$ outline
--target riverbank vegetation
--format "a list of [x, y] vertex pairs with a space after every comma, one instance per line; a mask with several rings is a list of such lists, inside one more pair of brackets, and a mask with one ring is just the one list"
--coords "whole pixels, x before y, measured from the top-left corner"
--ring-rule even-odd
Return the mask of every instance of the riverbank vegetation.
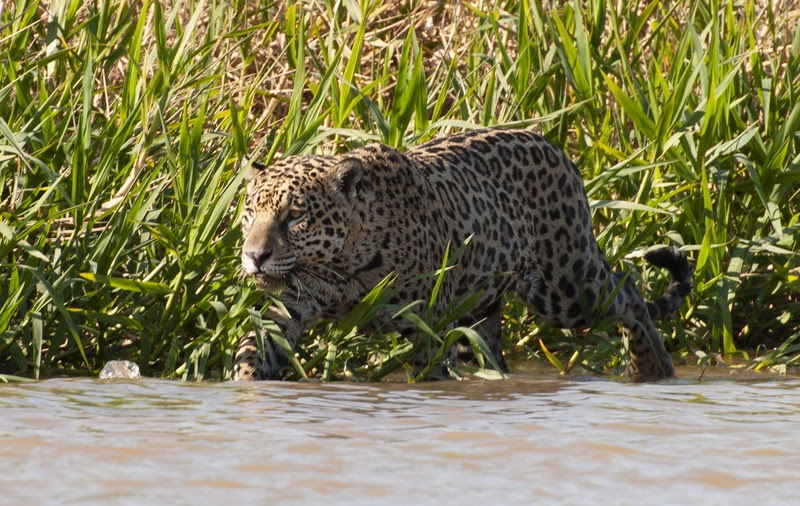
[[[403, 148], [461, 129], [492, 126], [535, 128], [568, 152], [584, 175], [600, 244], [612, 263], [632, 268], [646, 294], [663, 292], [668, 275], [643, 265], [641, 251], [654, 244], [675, 244], [688, 253], [695, 267], [695, 290], [674, 321], [661, 325], [677, 363], [732, 364], [758, 369], [794, 367], [800, 360], [800, 223], [800, 39], [798, 7], [790, 0], [608, 2], [601, 0], [554, 2], [333, 1], [274, 2], [262, 0], [100, 2], [19, 0], [0, 4], [0, 374], [30, 377], [96, 373], [107, 359], [131, 359], [147, 374], [196, 379], [229, 377], [236, 342], [253, 327], [265, 300], [239, 272], [242, 161], [248, 156], [263, 162], [295, 153], [332, 154], [375, 140]], [[298, 350], [297, 373], [375, 379], [403, 365], [412, 345], [396, 336], [367, 336], [359, 328], [382, 298], [380, 289], [345, 323], [321, 324]], [[548, 361], [558, 367], [620, 372], [627, 359], [614, 327], [570, 333], [540, 325], [510, 296], [504, 312], [504, 347], [513, 358]], [[432, 341], [445, 316], [417, 311], [418, 326]]]

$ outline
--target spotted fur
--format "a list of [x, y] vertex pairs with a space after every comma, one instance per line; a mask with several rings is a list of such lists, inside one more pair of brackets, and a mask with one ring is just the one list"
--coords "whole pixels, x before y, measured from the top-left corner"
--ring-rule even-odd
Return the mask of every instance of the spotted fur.
[[[671, 315], [691, 289], [691, 272], [685, 257], [674, 248], [663, 248], [646, 256], [652, 264], [669, 269], [673, 279], [664, 296], [646, 303], [630, 277], [612, 271], [593, 234], [589, 206], [581, 176], [575, 165], [546, 139], [528, 131], [479, 130], [437, 139], [403, 153], [383, 145], [372, 145], [335, 157], [290, 156], [269, 167], [256, 166], [249, 175], [247, 199], [242, 224], [245, 241], [242, 251], [242, 267], [265, 291], [281, 291], [280, 297], [291, 317], [275, 311], [270, 315], [281, 328], [292, 347], [303, 330], [320, 318], [340, 319], [365, 295], [366, 291], [392, 272], [405, 280], [438, 269], [448, 243], [456, 245], [473, 236], [458, 265], [445, 278], [438, 301], [443, 308], [464, 293], [479, 287], [486, 292], [472, 317], [482, 323], [480, 329], [501, 368], [506, 369], [500, 344], [501, 296], [508, 290], [516, 290], [531, 311], [555, 327], [584, 328], [606, 307], [605, 315], [615, 315], [628, 336], [633, 374], [641, 380], [674, 376], [673, 364], [652, 321]], [[234, 365], [234, 380], [275, 378], [288, 359], [268, 335], [261, 354], [252, 333], [240, 343]], [[433, 280], [420, 277], [396, 292], [391, 302], [403, 305], [429, 296]]]

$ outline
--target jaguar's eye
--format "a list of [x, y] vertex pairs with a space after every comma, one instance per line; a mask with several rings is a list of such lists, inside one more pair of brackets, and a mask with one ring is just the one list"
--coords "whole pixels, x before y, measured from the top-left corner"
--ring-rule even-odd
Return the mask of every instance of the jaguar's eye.
[[287, 215], [287, 219], [290, 226], [294, 225], [300, 222], [305, 216], [305, 211], [298, 209], [291, 209]]

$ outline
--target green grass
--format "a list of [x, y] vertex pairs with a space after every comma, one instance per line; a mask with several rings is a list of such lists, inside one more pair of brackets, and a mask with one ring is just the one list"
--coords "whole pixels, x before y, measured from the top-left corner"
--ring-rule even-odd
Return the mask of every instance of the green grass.
[[[793, 1], [749, 1], [623, 2], [617, 11], [605, 1], [466, 3], [420, 1], [404, 3], [318, 1], [295, 3], [257, 1], [143, 2], [20, 1], [3, 4], [0, 25], [0, 378], [96, 373], [107, 359], [135, 360], [145, 374], [194, 379], [229, 377], [236, 342], [259, 320], [263, 297], [238, 271], [241, 163], [246, 154], [265, 162], [294, 153], [336, 153], [375, 140], [403, 148], [461, 129], [492, 125], [535, 128], [574, 157], [586, 180], [599, 242], [613, 264], [632, 266], [647, 292], [661, 293], [667, 275], [642, 266], [641, 251], [652, 244], [681, 245], [694, 261], [696, 290], [681, 310], [680, 323], [667, 322], [663, 328], [678, 363], [736, 362], [753, 368], [794, 367], [800, 359], [800, 258], [797, 254], [800, 235], [800, 31]], [[298, 364], [325, 377], [341, 375], [375, 379], [404, 364], [415, 345], [391, 335], [368, 338], [360, 321], [320, 325], [298, 350]], [[511, 296], [506, 307], [504, 336], [509, 354], [571, 367], [619, 370], [626, 362], [619, 338], [603, 339], [603, 328], [580, 335], [538, 325]], [[420, 329], [447, 318], [420, 312]]]

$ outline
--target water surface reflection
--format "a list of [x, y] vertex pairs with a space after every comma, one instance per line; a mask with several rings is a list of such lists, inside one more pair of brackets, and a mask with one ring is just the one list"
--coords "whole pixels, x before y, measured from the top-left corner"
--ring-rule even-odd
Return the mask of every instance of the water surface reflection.
[[53, 380], [29, 384], [0, 386], [0, 445], [4, 472], [0, 473], [0, 503], [187, 503], [276, 502], [347, 504], [551, 503], [670, 504], [701, 501], [714, 504], [793, 500], [800, 456], [796, 449], [800, 403], [800, 381], [679, 381], [641, 385], [605, 380], [576, 380], [535, 376], [518, 376], [505, 381], [438, 382], [420, 385], [259, 383], [255, 384], [187, 384], [156, 380], [123, 381]]

